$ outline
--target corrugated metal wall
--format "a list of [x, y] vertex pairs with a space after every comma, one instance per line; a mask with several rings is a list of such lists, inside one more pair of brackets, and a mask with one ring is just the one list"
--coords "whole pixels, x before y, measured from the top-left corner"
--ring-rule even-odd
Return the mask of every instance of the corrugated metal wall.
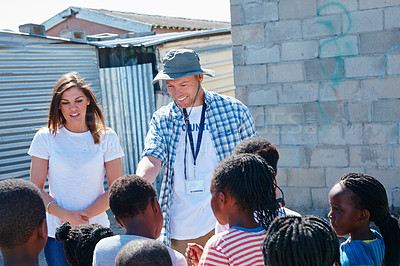
[[99, 72], [98, 72], [96, 47], [84, 44], [80, 44], [42, 37], [37, 37], [5, 32], [0, 32], [0, 180], [8, 178], [29, 178], [30, 157], [27, 153], [32, 139], [36, 131], [40, 128], [47, 125], [48, 110], [53, 88], [57, 80], [65, 73], [72, 71], [78, 71], [87, 82], [92, 84], [92, 88], [98, 100], [100, 100]]
[[141, 64], [139, 65], [111, 68], [101, 68], [100, 72], [102, 99], [104, 99], [103, 108], [105, 114], [106, 124], [110, 126], [118, 135], [125, 154], [122, 161], [125, 174], [134, 174], [136, 170], [136, 166], [140, 159], [144, 146], [144, 140], [148, 130], [149, 122], [155, 109], [154, 91], [151, 83], [153, 75], [151, 64]]

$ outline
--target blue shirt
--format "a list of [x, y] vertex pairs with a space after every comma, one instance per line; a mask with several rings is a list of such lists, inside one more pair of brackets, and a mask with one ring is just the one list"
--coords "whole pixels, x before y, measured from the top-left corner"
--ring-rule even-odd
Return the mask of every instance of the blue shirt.
[[[153, 156], [161, 160], [163, 165], [166, 169], [162, 181], [159, 199], [164, 219], [164, 223], [160, 238], [165, 244], [170, 245], [170, 234], [169, 219], [170, 207], [173, 190], [173, 176], [174, 178], [173, 166], [176, 156], [176, 149], [179, 139], [180, 132], [179, 127], [183, 121], [183, 116], [179, 107], [173, 101], [154, 113], [150, 123], [150, 128], [145, 141], [145, 147], [142, 156]], [[213, 144], [220, 161], [229, 156], [240, 141], [249, 137], [255, 136], [255, 125], [248, 108], [237, 99], [204, 90], [205, 94], [206, 111], [205, 120], [209, 127]]]

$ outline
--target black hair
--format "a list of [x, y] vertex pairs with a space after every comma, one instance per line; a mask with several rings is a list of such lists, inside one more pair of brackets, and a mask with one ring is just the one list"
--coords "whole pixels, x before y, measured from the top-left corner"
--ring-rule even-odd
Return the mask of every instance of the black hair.
[[0, 248], [12, 249], [27, 242], [32, 235], [35, 229], [46, 217], [45, 207], [41, 193], [37, 186], [28, 181], [20, 179], [8, 179], [6, 180], [0, 181]]
[[318, 216], [306, 215], [302, 217], [294, 216], [283, 216], [275, 218], [268, 230], [263, 243], [264, 265], [284, 266], [288, 265], [295, 266], [332, 266], [335, 262], [339, 262], [339, 241], [334, 231], [327, 220]]
[[57, 241], [63, 242], [63, 247], [66, 258], [69, 264], [73, 266], [91, 266], [92, 264], [94, 250], [97, 243], [102, 239], [108, 237], [113, 236], [113, 232], [110, 228], [104, 227], [99, 224], [84, 224], [76, 226], [72, 229], [69, 222], [64, 222], [61, 226], [57, 228], [55, 236]]
[[370, 216], [370, 220], [374, 222], [378, 227], [384, 240], [385, 246], [385, 261], [387, 266], [396, 265], [396, 266], [400, 265], [400, 230], [397, 219], [390, 214], [387, 196], [385, 188], [378, 180], [371, 176], [359, 173], [349, 173], [340, 178], [340, 184], [346, 188], [351, 190], [356, 196], [352, 198], [356, 208], [369, 210]]
[[257, 220], [266, 230], [269, 222], [278, 214], [279, 205], [276, 199], [275, 194], [274, 171], [266, 162], [262, 157], [252, 154], [237, 154], [227, 158], [220, 162], [214, 171], [211, 183], [216, 192], [227, 192], [234, 198], [239, 209], [253, 211]]
[[157, 194], [155, 189], [150, 182], [143, 178], [136, 175], [125, 175], [115, 180], [110, 187], [109, 192], [109, 200], [110, 208], [114, 215], [118, 218], [122, 220], [128, 218], [144, 213], [149, 203]]
[[277, 165], [279, 158], [279, 153], [277, 149], [274, 144], [267, 139], [259, 136], [250, 137], [243, 140], [236, 146], [233, 152], [234, 155], [238, 154], [247, 153], [257, 154], [267, 161], [268, 165], [270, 165], [274, 170], [276, 174], [277, 170]]
[[115, 264], [117, 266], [128, 266], [132, 265], [139, 266], [172, 266], [171, 258], [167, 248], [164, 244], [157, 240], [151, 239], [137, 239], [129, 242], [121, 248], [116, 257]]

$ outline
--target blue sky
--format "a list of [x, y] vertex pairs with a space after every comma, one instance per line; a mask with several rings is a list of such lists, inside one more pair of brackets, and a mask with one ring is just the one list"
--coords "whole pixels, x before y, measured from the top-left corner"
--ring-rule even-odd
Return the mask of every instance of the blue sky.
[[3, 3], [0, 12], [0, 29], [6, 29], [18, 31], [18, 26], [22, 24], [31, 23], [39, 24], [51, 17], [62, 11], [70, 6], [85, 7], [90, 8], [114, 10], [138, 13], [159, 15], [181, 17], [203, 19], [223, 21], [230, 21], [230, 0], [201, 0], [199, 1], [191, 0], [106, 0], [16, 0], [2, 0], [8, 3]]

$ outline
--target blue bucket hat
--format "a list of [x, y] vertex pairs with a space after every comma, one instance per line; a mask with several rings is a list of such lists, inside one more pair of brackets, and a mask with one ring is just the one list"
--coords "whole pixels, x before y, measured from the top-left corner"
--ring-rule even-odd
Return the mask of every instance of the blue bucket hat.
[[176, 50], [172, 50], [167, 53], [163, 59], [163, 70], [160, 71], [153, 80], [152, 84], [153, 84], [160, 80], [172, 80], [180, 78], [191, 75], [195, 75], [204, 74], [214, 78], [215, 72], [210, 69], [203, 69], [200, 64], [200, 60], [199, 57], [195, 51], [188, 49], [178, 49]]

